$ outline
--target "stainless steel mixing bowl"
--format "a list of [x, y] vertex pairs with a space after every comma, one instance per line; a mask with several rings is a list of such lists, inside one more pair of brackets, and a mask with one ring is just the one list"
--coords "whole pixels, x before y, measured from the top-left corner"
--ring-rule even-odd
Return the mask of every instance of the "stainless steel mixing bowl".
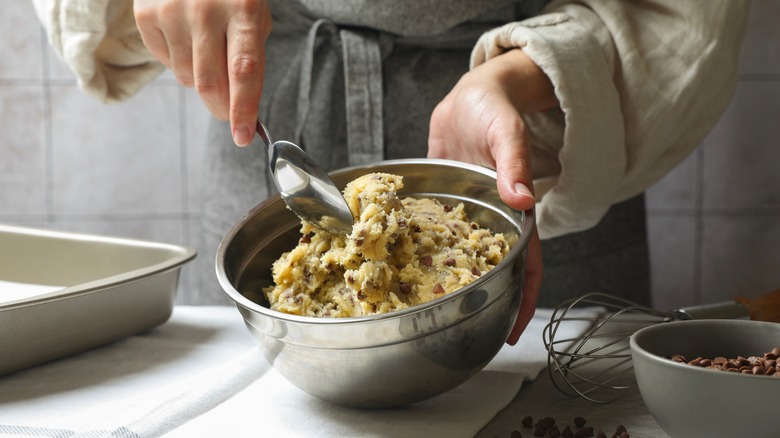
[[533, 212], [519, 212], [504, 205], [498, 195], [494, 170], [448, 160], [408, 159], [390, 161], [339, 170], [330, 175], [340, 190], [351, 180], [370, 172], [386, 172], [404, 176], [404, 187], [399, 195], [433, 197], [449, 203], [463, 202], [471, 219], [495, 232], [504, 233], [511, 245], [510, 253], [498, 266], [474, 282], [446, 296], [405, 310], [359, 318], [317, 318], [296, 316], [270, 310], [258, 297], [261, 288], [271, 284], [271, 265], [282, 253], [294, 247], [299, 238], [300, 222], [277, 194], [245, 214], [226, 234], [217, 251], [216, 270], [221, 287], [235, 303], [264, 357], [289, 381], [312, 395], [341, 405], [359, 407], [392, 407], [424, 400], [454, 388], [481, 370], [500, 350], [514, 324], [521, 297], [526, 249], [534, 224]]

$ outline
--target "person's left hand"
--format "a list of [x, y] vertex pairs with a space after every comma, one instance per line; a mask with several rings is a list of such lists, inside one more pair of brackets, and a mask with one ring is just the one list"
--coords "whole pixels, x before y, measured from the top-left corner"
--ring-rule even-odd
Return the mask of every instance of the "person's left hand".
[[[430, 124], [428, 158], [444, 158], [468, 162], [493, 168], [497, 170], [497, 187], [502, 201], [516, 210], [531, 210], [535, 203], [531, 170], [530, 137], [520, 113], [548, 109], [557, 104], [550, 79], [519, 48], [491, 59], [465, 74], [433, 112]], [[511, 345], [515, 344], [533, 316], [540, 289], [542, 273], [541, 243], [535, 231], [529, 243], [525, 267], [526, 271], [521, 305], [516, 322], [506, 342]]]

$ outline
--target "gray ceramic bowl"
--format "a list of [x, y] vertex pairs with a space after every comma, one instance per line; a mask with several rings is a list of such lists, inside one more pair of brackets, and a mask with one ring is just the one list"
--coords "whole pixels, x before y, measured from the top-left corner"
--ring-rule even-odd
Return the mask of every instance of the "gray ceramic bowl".
[[780, 324], [745, 320], [689, 320], [662, 324], [641, 329], [631, 337], [630, 344], [637, 383], [644, 402], [660, 426], [672, 437], [780, 437], [777, 402], [780, 391], [780, 377], [752, 375], [702, 368], [666, 359], [674, 354], [681, 354], [690, 360], [697, 357], [710, 358], [721, 356], [727, 358], [758, 356], [780, 345]]
[[356, 318], [318, 318], [294, 316], [274, 311], [246, 296], [271, 282], [271, 265], [283, 252], [292, 248], [298, 240], [300, 223], [277, 195], [260, 204], [241, 218], [225, 236], [217, 252], [216, 266], [218, 278], [225, 292], [235, 303], [265, 358], [288, 380], [310, 394], [341, 405], [361, 407], [391, 407], [424, 400], [458, 386], [482, 369], [502, 347], [515, 320], [521, 297], [527, 243], [534, 227], [533, 214], [511, 210], [500, 201], [496, 187], [495, 172], [481, 167], [445, 160], [409, 159], [383, 162], [334, 172], [330, 176], [341, 190], [351, 180], [369, 172], [385, 172], [403, 175], [405, 187], [399, 194], [434, 197], [450, 202], [463, 202], [472, 220], [496, 232], [504, 232], [511, 244], [510, 254], [497, 267], [468, 286], [428, 303], [392, 313]]

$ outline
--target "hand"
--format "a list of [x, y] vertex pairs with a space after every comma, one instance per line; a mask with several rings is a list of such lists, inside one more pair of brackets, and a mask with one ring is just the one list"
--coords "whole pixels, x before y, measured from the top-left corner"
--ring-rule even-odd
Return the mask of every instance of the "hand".
[[247, 145], [254, 136], [259, 102], [262, 91], [265, 60], [264, 44], [271, 30], [271, 14], [266, 0], [134, 0], [135, 19], [145, 45], [158, 60], [173, 71], [177, 79], [182, 85], [195, 88], [210, 112], [220, 120], [230, 120], [234, 142], [240, 146]]
[[[518, 210], [530, 210], [535, 204], [533, 192], [530, 155], [530, 137], [520, 114], [549, 108], [557, 104], [552, 85], [548, 77], [519, 48], [491, 59], [465, 74], [453, 89], [435, 109], [432, 115], [430, 125], [428, 157], [454, 159], [494, 168], [497, 172], [497, 186], [501, 200], [509, 206]], [[514, 346], [534, 314], [542, 277], [541, 243], [535, 231], [529, 243], [526, 264], [526, 274], [521, 305], [517, 321], [506, 342]]]

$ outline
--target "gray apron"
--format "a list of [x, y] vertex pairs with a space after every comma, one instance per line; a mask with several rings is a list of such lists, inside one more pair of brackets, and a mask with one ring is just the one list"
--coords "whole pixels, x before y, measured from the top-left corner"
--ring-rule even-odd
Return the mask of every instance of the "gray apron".
[[[274, 138], [290, 140], [301, 146], [327, 170], [390, 159], [426, 156], [429, 119], [432, 111], [468, 69], [470, 52], [479, 36], [486, 31], [507, 22], [520, 20], [538, 14], [546, 1], [468, 0], [286, 0], [271, 1], [273, 29], [266, 46], [267, 65], [259, 114]], [[568, 297], [595, 290], [611, 292], [645, 303], [649, 303], [649, 268], [645, 226], [644, 200], [641, 196], [613, 207], [596, 228], [542, 242], [545, 273], [539, 305], [549, 307]], [[229, 304], [214, 275], [214, 256], [219, 241], [240, 216], [276, 191], [268, 171], [266, 150], [257, 140], [245, 149], [233, 146], [228, 123], [212, 120], [207, 138], [201, 236], [198, 276], [189, 304]], [[427, 15], [420, 12], [425, 6], [431, 9]]]

